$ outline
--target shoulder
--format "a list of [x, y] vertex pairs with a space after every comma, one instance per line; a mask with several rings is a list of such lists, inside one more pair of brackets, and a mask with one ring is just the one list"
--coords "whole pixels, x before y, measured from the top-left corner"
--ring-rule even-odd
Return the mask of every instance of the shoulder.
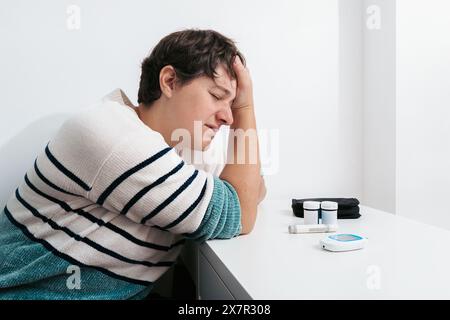
[[100, 164], [117, 149], [124, 149], [133, 154], [143, 152], [149, 152], [162, 149], [167, 146], [161, 134], [151, 129], [143, 124], [133, 109], [116, 102], [108, 101], [91, 106], [75, 114], [64, 122], [54, 137], [50, 140], [50, 148], [58, 156], [79, 159], [82, 155], [86, 161], [88, 158], [98, 164]]
[[161, 141], [162, 137], [159, 133], [146, 126], [139, 118], [136, 112], [130, 107], [114, 101], [102, 101], [83, 110], [75, 114], [64, 122], [60, 131], [68, 137], [71, 136], [78, 139], [83, 139], [85, 142], [94, 141], [98, 143], [116, 143], [122, 140], [129, 135], [145, 137]]

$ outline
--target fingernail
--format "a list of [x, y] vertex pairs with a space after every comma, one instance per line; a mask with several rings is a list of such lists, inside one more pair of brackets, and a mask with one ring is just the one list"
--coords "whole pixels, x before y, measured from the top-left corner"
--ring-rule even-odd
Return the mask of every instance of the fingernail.
[[238, 64], [240, 61], [240, 59], [238, 55], [236, 55], [234, 60], [234, 64]]

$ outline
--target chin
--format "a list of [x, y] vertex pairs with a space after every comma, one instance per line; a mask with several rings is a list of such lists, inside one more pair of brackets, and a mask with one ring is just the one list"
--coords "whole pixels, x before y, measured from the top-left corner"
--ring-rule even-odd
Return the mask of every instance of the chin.
[[207, 140], [203, 140], [201, 144], [197, 144], [197, 146], [194, 145], [192, 148], [194, 150], [202, 151], [206, 151], [209, 147], [211, 145], [211, 141]]
[[197, 140], [193, 139], [190, 146], [191, 150], [202, 151], [204, 151], [208, 149], [212, 142], [214, 137], [204, 136], [201, 140], [199, 139]]
[[204, 147], [203, 145], [202, 151], [204, 151], [208, 150], [211, 144], [209, 141]]
[[205, 151], [209, 148], [210, 144], [210, 142], [205, 143], [202, 147], [202, 150], [200, 151]]

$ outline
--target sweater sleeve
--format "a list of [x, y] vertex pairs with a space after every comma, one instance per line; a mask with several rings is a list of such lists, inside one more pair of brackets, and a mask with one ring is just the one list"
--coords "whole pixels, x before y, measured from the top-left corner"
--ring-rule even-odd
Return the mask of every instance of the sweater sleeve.
[[89, 199], [101, 205], [107, 209], [124, 215], [135, 222], [151, 226], [177, 234], [189, 234], [198, 230], [207, 212], [209, 217], [204, 224], [209, 225], [216, 224], [216, 231], [208, 231], [209, 236], [221, 236], [219, 229], [229, 218], [224, 220], [219, 217], [223, 214], [227, 214], [229, 199], [233, 194], [224, 182], [215, 181], [211, 173], [200, 170], [184, 162], [174, 149], [165, 144], [162, 137], [154, 134], [147, 137], [138, 134], [131, 135], [116, 146], [102, 165], [93, 181], [92, 188], [87, 195]]

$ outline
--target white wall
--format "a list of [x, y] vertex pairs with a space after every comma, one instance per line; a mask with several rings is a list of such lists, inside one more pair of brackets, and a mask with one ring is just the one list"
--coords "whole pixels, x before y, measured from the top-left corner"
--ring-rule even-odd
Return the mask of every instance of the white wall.
[[363, 86], [363, 45], [361, 12], [362, 8], [361, 0], [340, 0], [339, 3], [339, 115], [339, 150], [344, 154], [352, 155], [349, 157], [340, 157], [339, 168], [342, 174], [341, 179], [352, 185], [346, 196], [351, 197], [357, 197], [361, 202], [365, 201], [362, 194], [363, 188]]
[[271, 195], [284, 198], [288, 202], [290, 198], [329, 196], [358, 196], [360, 191], [359, 184], [360, 176], [358, 171], [346, 170], [341, 169], [351, 167], [352, 163], [357, 163], [360, 151], [349, 136], [358, 136], [357, 129], [351, 126], [358, 112], [354, 104], [340, 105], [339, 86], [340, 71], [339, 64], [339, 14], [338, 1], [300, 1], [290, 8], [285, 5], [283, 10], [277, 14], [272, 10], [272, 24], [266, 22], [267, 28], [277, 28], [272, 39], [267, 44], [277, 49], [271, 55], [281, 54], [280, 58], [262, 68], [262, 77], [257, 78], [262, 89], [258, 98], [259, 107], [264, 105], [265, 110], [258, 113], [258, 120], [263, 120], [268, 126], [280, 129], [280, 162], [278, 174], [268, 178]]
[[[339, 79], [343, 76], [339, 68], [339, 23], [338, 0], [237, 1], [233, 0], [211, 2], [206, 0], [174, 1], [64, 0], [44, 1], [4, 0], [1, 5], [0, 18], [1, 57], [0, 62], [0, 83], [2, 99], [0, 123], [0, 150], [10, 139], [35, 120], [56, 113], [74, 112], [86, 107], [116, 87], [122, 87], [135, 103], [137, 94], [140, 63], [160, 38], [173, 31], [188, 27], [213, 28], [235, 39], [247, 59], [254, 81], [258, 123], [259, 129], [278, 129], [280, 139], [278, 173], [266, 178], [270, 196], [285, 197], [288, 207], [291, 197], [326, 196], [360, 196], [361, 183], [359, 127], [352, 125], [360, 118], [359, 104], [352, 99], [347, 85], [345, 96], [339, 95]], [[66, 11], [69, 4], [79, 5], [81, 11], [80, 30], [69, 30], [66, 26], [68, 15]]]
[[395, 190], [396, 186], [396, 141], [395, 136], [396, 132], [395, 77], [396, 49], [395, 26], [395, 0], [364, 0], [361, 12], [363, 20], [362, 28], [363, 32], [363, 129], [363, 192], [362, 202], [366, 205], [395, 214], [396, 204]]
[[351, 180], [359, 184], [355, 189], [361, 190], [360, 200], [362, 204], [390, 212], [395, 213], [395, 54], [395, 0], [339, 0], [340, 29], [340, 57], [339, 61], [340, 79], [340, 114], [343, 120], [341, 130], [347, 129], [347, 137], [341, 140], [341, 149], [348, 149], [361, 151], [352, 160], [341, 164], [342, 171], [346, 172]]
[[450, 194], [450, 86], [450, 39], [448, 35], [450, 28], [450, 3], [446, 0], [397, 0], [397, 211], [401, 215], [450, 229], [450, 210], [444, 201], [448, 199]]
[[[342, 56], [340, 62], [341, 76], [341, 96], [347, 97], [348, 101], [359, 101], [358, 93], [361, 89], [363, 118], [362, 133], [362, 203], [373, 207], [421, 221], [450, 229], [450, 212], [444, 201], [449, 196], [450, 174], [450, 88], [449, 84], [450, 64], [450, 40], [448, 36], [450, 4], [447, 0], [366, 0], [362, 1], [340, 0], [341, 27], [340, 40]], [[374, 11], [365, 11], [371, 6], [377, 6], [380, 15], [379, 28], [370, 28]], [[362, 26], [358, 26], [357, 17], [362, 17]], [[362, 65], [359, 55], [362, 47]], [[345, 86], [353, 86], [354, 92]], [[361, 80], [362, 88], [356, 83]], [[362, 42], [360, 33], [362, 29]]]

